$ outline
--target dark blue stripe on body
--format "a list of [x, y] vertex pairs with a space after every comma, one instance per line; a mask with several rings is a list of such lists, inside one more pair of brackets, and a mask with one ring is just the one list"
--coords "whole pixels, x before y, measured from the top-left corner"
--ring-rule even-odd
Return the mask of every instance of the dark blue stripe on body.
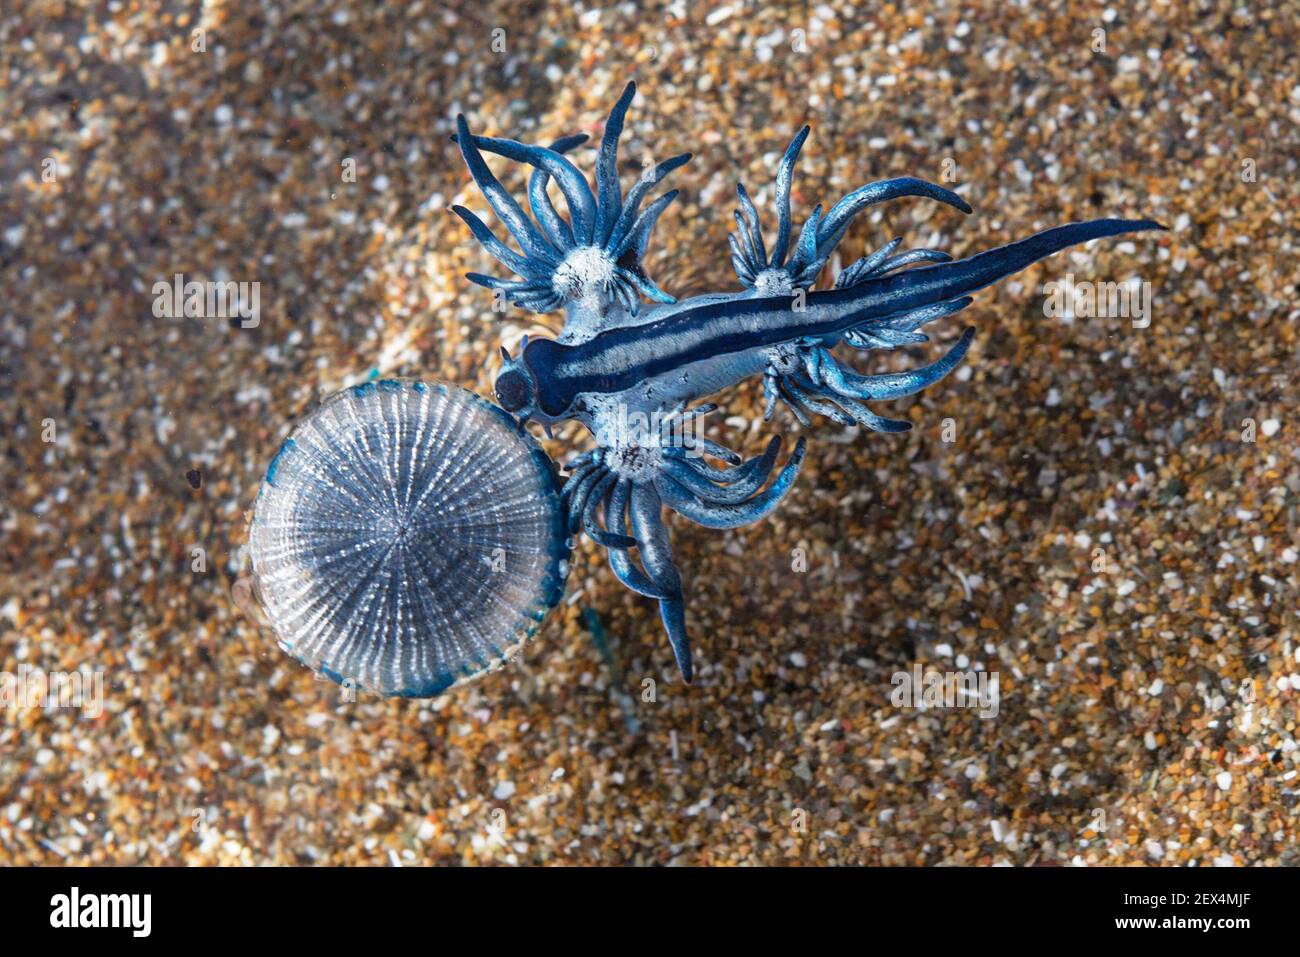
[[[663, 319], [636, 326], [613, 328], [577, 345], [564, 345], [548, 339], [532, 340], [523, 356], [538, 383], [539, 407], [546, 415], [562, 416], [580, 393], [615, 393], [689, 364], [803, 338], [836, 335], [869, 321], [952, 300], [985, 287], [1069, 246], [1106, 236], [1164, 228], [1156, 222], [1104, 219], [1061, 226], [963, 260], [915, 268], [848, 288], [808, 293], [804, 310], [794, 311], [791, 297], [728, 300], [678, 311]], [[649, 358], [638, 360], [635, 353], [649, 346]]]

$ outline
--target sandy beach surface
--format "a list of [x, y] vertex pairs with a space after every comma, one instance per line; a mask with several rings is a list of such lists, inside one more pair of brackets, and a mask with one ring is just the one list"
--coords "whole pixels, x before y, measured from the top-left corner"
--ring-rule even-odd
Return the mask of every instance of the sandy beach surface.
[[[0, 664], [11, 689], [59, 672], [102, 681], [98, 707], [0, 706], [0, 863], [233, 864], [1295, 864], [1298, 797], [1300, 405], [1296, 387], [1300, 109], [1295, 2], [815, 4], [788, 11], [749, 3], [580, 5], [297, 2], [84, 4], [19, 0], [0, 13]], [[752, 454], [774, 433], [811, 441], [799, 485], [771, 519], [723, 533], [670, 519], [698, 662], [694, 685], [680, 683], [653, 603], [624, 590], [590, 541], [577, 544], [567, 596], [517, 662], [437, 701], [350, 700], [283, 654], [247, 599], [247, 521], [267, 464], [290, 427], [325, 395], [376, 374], [447, 380], [490, 395], [498, 345], [546, 330], [518, 309], [499, 317], [465, 271], [503, 274], [448, 208], [458, 202], [490, 217], [449, 138], [460, 111], [477, 131], [535, 142], [601, 130], [607, 110], [630, 79], [640, 87], [622, 143], [625, 190], [645, 161], [692, 150], [649, 249], [648, 273], [674, 296], [738, 288], [726, 251], [738, 179], [753, 193], [769, 230], [779, 155], [805, 121], [813, 126], [794, 184], [795, 222], [869, 180], [910, 174], [954, 186], [976, 209], [970, 217], [923, 199], [890, 202], [859, 218], [824, 277], [895, 236], [963, 257], [1069, 220], [1154, 217], [1170, 231], [1106, 240], [1060, 254], [981, 294], [963, 315], [931, 326], [936, 343], [869, 358], [861, 369], [905, 369], [931, 360], [970, 323], [978, 333], [963, 368], [919, 396], [879, 407], [916, 427], [901, 437], [763, 417], [758, 382], [724, 395], [709, 435]], [[158, 318], [153, 287], [174, 278], [259, 283], [259, 320]], [[1149, 318], [1045, 315], [1045, 284], [1069, 277], [1148, 289]], [[997, 710], [896, 705], [896, 674], [996, 673]], [[495, 171], [522, 200], [527, 173], [495, 158]], [[557, 457], [590, 441], [570, 428], [547, 447]], [[591, 144], [573, 153], [581, 169], [595, 168]]]

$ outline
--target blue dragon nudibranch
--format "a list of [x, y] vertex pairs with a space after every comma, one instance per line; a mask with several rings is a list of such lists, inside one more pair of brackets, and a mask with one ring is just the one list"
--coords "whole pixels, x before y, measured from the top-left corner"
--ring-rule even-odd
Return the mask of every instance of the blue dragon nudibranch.
[[[920, 327], [970, 306], [971, 294], [1075, 243], [1163, 226], [1151, 220], [1102, 219], [1060, 226], [960, 261], [934, 249], [899, 250], [899, 238], [841, 270], [832, 289], [815, 290], [814, 283], [859, 212], [886, 199], [923, 196], [970, 214], [971, 207], [952, 190], [908, 176], [856, 188], [824, 212], [819, 204], [795, 234], [791, 211], [791, 177], [810, 128], [800, 129], [780, 160], [775, 186], [777, 232], [769, 254], [754, 203], [742, 185], [729, 249], [741, 290], [676, 300], [652, 282], [642, 266], [651, 232], [676, 190], [643, 203], [665, 176], [691, 159], [686, 153], [648, 167], [624, 197], [618, 173], [618, 143], [636, 87], [630, 82], [609, 115], [596, 162], [596, 191], [566, 155], [587, 137], [567, 136], [545, 147], [473, 134], [460, 116], [455, 140], [478, 188], [519, 248], [515, 251], [470, 210], [452, 207], [483, 247], [519, 278], [467, 275], [519, 307], [541, 314], [564, 309], [563, 327], [554, 339], [526, 338], [515, 357], [507, 352], [493, 388], [498, 405], [517, 423], [458, 455], [428, 450], [452, 420], [432, 414], [422, 383], [380, 382], [368, 409], [314, 415], [286, 442], [260, 495], [250, 543], [260, 591], [285, 648], [329, 676], [388, 694], [433, 695], [502, 661], [562, 592], [570, 537], [583, 532], [605, 549], [614, 575], [631, 590], [656, 600], [681, 676], [690, 682], [693, 670], [681, 576], [673, 561], [663, 506], [707, 528], [734, 528], [760, 520], [775, 509], [795, 482], [806, 449], [802, 437], [779, 469], [780, 437], [749, 460], [691, 430], [716, 404], [701, 401], [761, 374], [769, 420], [780, 401], [806, 427], [815, 415], [880, 432], [906, 432], [911, 423], [880, 416], [867, 403], [909, 396], [941, 379], [963, 359], [975, 332], [970, 327], [937, 362], [912, 371], [864, 376], [843, 363], [834, 349], [888, 350], [929, 341]], [[575, 419], [595, 436], [595, 447], [569, 462], [563, 488], [523, 425], [532, 420], [546, 428]], [[489, 170], [485, 152], [530, 165], [529, 216]], [[566, 203], [567, 218], [556, 209], [548, 189], [553, 182]]]

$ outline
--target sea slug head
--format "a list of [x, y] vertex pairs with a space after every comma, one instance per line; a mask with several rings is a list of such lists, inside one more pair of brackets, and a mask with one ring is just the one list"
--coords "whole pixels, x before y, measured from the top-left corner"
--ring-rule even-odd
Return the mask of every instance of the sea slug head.
[[524, 349], [528, 343], [525, 336], [518, 359], [512, 358], [506, 348], [500, 347], [504, 364], [494, 383], [494, 392], [497, 402], [501, 408], [519, 420], [521, 426], [531, 417], [537, 408], [537, 381], [524, 359]]

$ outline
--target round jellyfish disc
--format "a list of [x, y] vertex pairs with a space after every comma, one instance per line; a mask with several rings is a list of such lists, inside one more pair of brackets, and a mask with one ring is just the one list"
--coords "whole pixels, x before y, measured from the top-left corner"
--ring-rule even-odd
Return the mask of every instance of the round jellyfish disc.
[[563, 591], [568, 555], [555, 469], [535, 441], [499, 409], [458, 386], [388, 379], [339, 392], [298, 425], [272, 461], [256, 504], [249, 540], [255, 584], [283, 650], [335, 681], [386, 695], [430, 697], [500, 664], [534, 632]]

